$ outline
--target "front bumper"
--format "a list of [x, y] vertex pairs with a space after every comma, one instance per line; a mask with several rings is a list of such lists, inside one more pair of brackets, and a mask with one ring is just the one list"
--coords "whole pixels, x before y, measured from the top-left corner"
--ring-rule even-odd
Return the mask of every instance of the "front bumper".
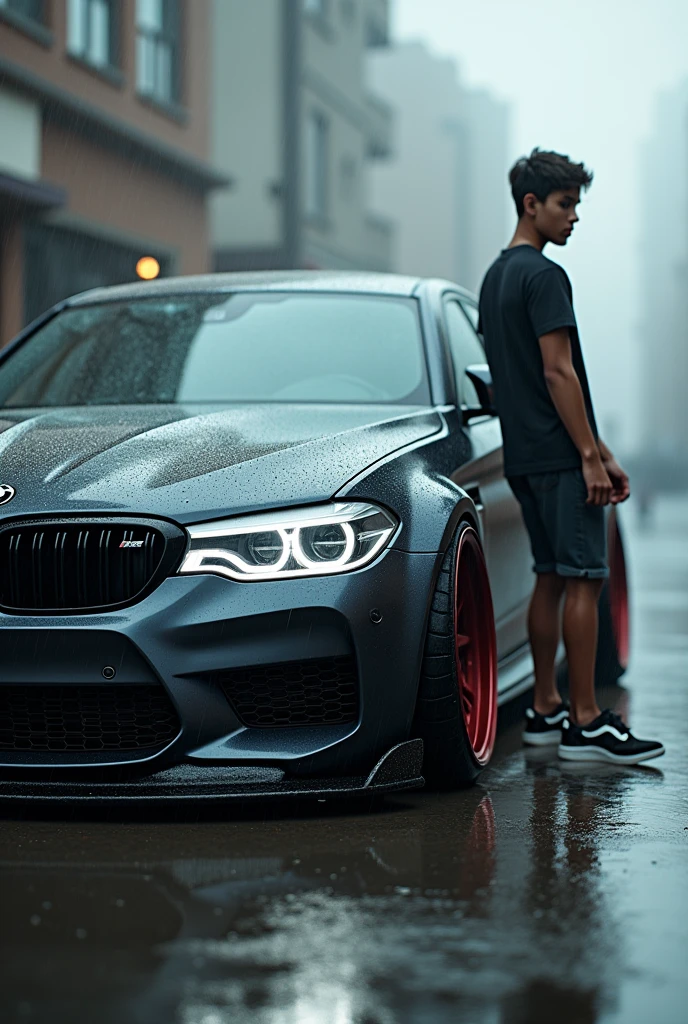
[[423, 746], [422, 739], [412, 739], [397, 745], [381, 757], [368, 776], [343, 776], [336, 778], [301, 779], [289, 776], [280, 769], [255, 767], [243, 768], [185, 765], [126, 780], [24, 779], [0, 778], [0, 801], [39, 803], [63, 802], [94, 805], [127, 804], [155, 804], [170, 801], [193, 802], [194, 806], [211, 803], [281, 799], [320, 799], [373, 797], [402, 790], [422, 788], [424, 781], [422, 776]]
[[[112, 798], [126, 785], [132, 794], [184, 792], [198, 799], [204, 794], [282, 795], [331, 791], [363, 791], [378, 760], [409, 737], [415, 704], [426, 618], [437, 556], [390, 550], [374, 566], [342, 576], [242, 584], [213, 576], [170, 577], [144, 600], [118, 612], [73, 617], [0, 615], [3, 658], [0, 667], [0, 686], [103, 686], [103, 668], [116, 668], [110, 687], [147, 683], [160, 684], [169, 696], [179, 719], [179, 733], [162, 750], [73, 754], [67, 752], [0, 749], [1, 796], [29, 794], [24, 783], [48, 795], [60, 792], [75, 799], [89, 787], [105, 785]], [[245, 667], [344, 656], [355, 659], [359, 691], [358, 718], [346, 724], [261, 728], [244, 726], [216, 679], [224, 671]], [[231, 785], [231, 775], [205, 773], [203, 783], [183, 766], [209, 769], [272, 769], [283, 774]], [[420, 770], [398, 774], [391, 784], [419, 785]]]

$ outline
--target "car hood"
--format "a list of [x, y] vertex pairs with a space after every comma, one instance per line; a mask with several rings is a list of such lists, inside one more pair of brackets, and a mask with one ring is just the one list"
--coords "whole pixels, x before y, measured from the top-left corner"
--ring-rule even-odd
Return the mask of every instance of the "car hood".
[[432, 435], [443, 427], [440, 415], [431, 409], [396, 406], [283, 405], [183, 406], [127, 406], [0, 411], [0, 484], [9, 484], [17, 491], [13, 499], [0, 507], [0, 519], [34, 513], [116, 513], [163, 516], [184, 523], [231, 514], [328, 500], [353, 478], [398, 449]]

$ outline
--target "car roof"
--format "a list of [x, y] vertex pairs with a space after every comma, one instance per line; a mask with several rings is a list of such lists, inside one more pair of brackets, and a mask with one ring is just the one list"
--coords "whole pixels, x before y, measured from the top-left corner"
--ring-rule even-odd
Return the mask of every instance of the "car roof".
[[[350, 271], [319, 271], [298, 270], [294, 271], [274, 271], [219, 273], [166, 278], [150, 282], [139, 282], [93, 289], [68, 299], [68, 305], [88, 305], [94, 303], [198, 292], [264, 291], [327, 292], [370, 294], [404, 297], [412, 297], [427, 283], [427, 279], [394, 274]], [[447, 281], [441, 283], [468, 296], [471, 294], [451, 282]]]

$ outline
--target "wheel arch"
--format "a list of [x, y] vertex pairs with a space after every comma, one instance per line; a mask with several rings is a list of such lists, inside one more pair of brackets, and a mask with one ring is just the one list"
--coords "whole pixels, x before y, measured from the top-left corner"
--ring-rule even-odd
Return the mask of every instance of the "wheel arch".
[[439, 555], [445, 553], [461, 521], [468, 521], [478, 535], [481, 544], [484, 548], [484, 533], [481, 519], [473, 500], [466, 492], [456, 485], [451, 485], [457, 488], [460, 494], [454, 508], [446, 521], [438, 551]]
[[[423, 620], [421, 640], [421, 653], [424, 646], [430, 618], [433, 597], [447, 551], [453, 541], [454, 537], [462, 522], [467, 522], [477, 533], [481, 547], [484, 551], [484, 541], [481, 521], [474, 503], [468, 494], [452, 482], [447, 481], [452, 491], [459, 493], [450, 514], [446, 516], [441, 534], [441, 540], [435, 552], [435, 558], [430, 583], [426, 597], [426, 602]], [[413, 696], [414, 704], [417, 699], [421, 676], [421, 664], [419, 661], [418, 675]]]

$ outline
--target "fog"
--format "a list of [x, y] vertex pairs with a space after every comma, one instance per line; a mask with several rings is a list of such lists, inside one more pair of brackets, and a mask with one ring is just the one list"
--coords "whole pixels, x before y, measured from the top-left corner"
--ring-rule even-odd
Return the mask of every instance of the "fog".
[[622, 456], [641, 453], [647, 466], [666, 455], [669, 483], [679, 462], [687, 488], [688, 378], [686, 271], [688, 260], [688, 6], [684, 0], [584, 0], [568, 6], [537, 0], [196, 0], [181, 7], [176, 0], [120, 4], [32, 0], [0, 0], [0, 348], [51, 305], [85, 289], [176, 275], [285, 268], [390, 271], [447, 278], [476, 289], [486, 268], [508, 239], [515, 220], [506, 174], [513, 161], [537, 145], [585, 162], [596, 176], [580, 207], [581, 222], [567, 248], [547, 249], [569, 272], [602, 437]]
[[[398, 40], [421, 39], [440, 55], [456, 57], [468, 85], [486, 87], [513, 105], [510, 149], [514, 159], [536, 146], [558, 150], [584, 162], [595, 171], [595, 182], [580, 206], [581, 223], [566, 250], [549, 246], [545, 254], [563, 264], [571, 275], [583, 346], [603, 437], [623, 451], [641, 445], [642, 422], [638, 409], [641, 393], [641, 346], [662, 344], [663, 338], [639, 336], [641, 281], [639, 262], [640, 213], [654, 198], [640, 191], [639, 147], [651, 129], [654, 103], [661, 91], [674, 88], [688, 73], [688, 6], [681, 0], [584, 0], [565, 6], [544, 0], [395, 0], [394, 33]], [[683, 223], [657, 224], [657, 232], [687, 230]]]

